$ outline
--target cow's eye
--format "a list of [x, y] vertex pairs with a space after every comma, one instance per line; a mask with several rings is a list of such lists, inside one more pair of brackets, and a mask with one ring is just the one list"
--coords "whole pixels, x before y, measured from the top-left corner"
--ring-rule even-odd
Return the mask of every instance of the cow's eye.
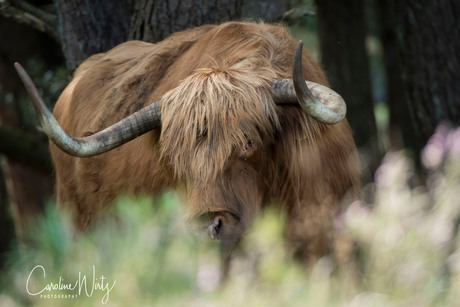
[[243, 159], [246, 159], [250, 157], [257, 148], [257, 143], [253, 142], [252, 140], [248, 140], [248, 141], [243, 147], [241, 150], [240, 155]]

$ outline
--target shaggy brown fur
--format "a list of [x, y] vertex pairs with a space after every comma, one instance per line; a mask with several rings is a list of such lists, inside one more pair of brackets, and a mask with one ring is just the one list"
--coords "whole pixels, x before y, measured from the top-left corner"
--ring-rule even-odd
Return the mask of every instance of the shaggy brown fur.
[[[239, 239], [257, 212], [270, 202], [283, 204], [289, 216], [289, 233], [294, 241], [302, 243], [305, 255], [323, 254], [328, 249], [326, 237], [330, 234], [331, 220], [338, 204], [349, 190], [358, 185], [358, 165], [356, 151], [351, 132], [346, 120], [336, 125], [326, 126], [305, 115], [299, 106], [276, 106], [272, 100], [271, 85], [274, 78], [290, 78], [296, 42], [283, 27], [264, 24], [230, 22], [217, 26], [204, 26], [178, 33], [155, 45], [136, 41], [124, 43], [105, 53], [92, 56], [78, 68], [73, 79], [56, 104], [54, 114], [64, 129], [72, 136], [86, 136], [103, 129], [145, 106], [161, 99], [162, 127], [107, 153], [91, 158], [77, 158], [67, 155], [51, 143], [51, 150], [56, 169], [58, 202], [76, 209], [79, 219], [78, 224], [82, 229], [117, 196], [124, 193], [156, 195], [166, 188], [173, 187], [183, 192], [191, 216], [204, 215], [211, 218], [220, 217], [223, 224], [221, 239], [231, 245]], [[304, 79], [328, 85], [324, 74], [308, 53], [303, 52]]]

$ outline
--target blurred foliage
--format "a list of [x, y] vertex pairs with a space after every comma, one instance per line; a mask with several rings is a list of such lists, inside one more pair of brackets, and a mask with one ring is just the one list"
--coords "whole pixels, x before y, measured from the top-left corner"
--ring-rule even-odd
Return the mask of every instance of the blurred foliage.
[[[34, 228], [32, 242], [11, 254], [9, 269], [0, 275], [0, 306], [101, 306], [106, 299], [109, 306], [305, 306], [453, 306], [460, 301], [460, 129], [453, 130], [447, 125], [441, 125], [422, 153], [422, 160], [428, 174], [425, 180], [416, 177], [412, 163], [403, 152], [389, 153], [376, 173], [375, 182], [363, 189], [374, 191], [372, 199], [354, 201], [342, 215], [345, 232], [356, 242], [356, 254], [349, 262], [337, 265], [330, 256], [321, 259], [311, 268], [306, 268], [293, 261], [282, 237], [284, 220], [282, 214], [274, 209], [266, 211], [248, 233], [234, 259], [228, 281], [220, 285], [219, 255], [216, 244], [193, 235], [192, 226], [186, 221], [177, 196], [170, 191], [157, 200], [122, 198], [97, 226], [82, 234], [73, 232], [70, 215], [56, 212], [55, 206], [49, 206], [46, 215], [39, 226]], [[41, 264], [46, 271], [45, 277], [41, 268], [34, 270], [28, 288], [35, 292], [63, 278], [62, 283], [75, 284], [80, 274], [87, 277], [88, 292], [93, 287], [93, 265], [97, 285], [101, 283], [111, 291], [96, 289], [91, 296], [82, 291], [80, 296], [72, 298], [42, 298], [26, 293], [27, 280], [33, 268]], [[77, 290], [51, 290], [43, 293], [55, 295], [76, 294]]]
[[[297, 21], [289, 26], [289, 30], [292, 36], [299, 40], [303, 41], [305, 49], [309, 51], [315, 60], [319, 62], [320, 55], [319, 54], [319, 44], [317, 26], [317, 20], [315, 16], [304, 16], [297, 19]], [[294, 9], [301, 9], [303, 8], [310, 11], [314, 11], [315, 9], [314, 0], [291, 0], [291, 7]]]
[[[50, 70], [45, 65], [42, 61], [32, 58], [26, 64], [25, 68], [32, 78], [39, 92], [43, 98], [46, 105], [52, 110], [61, 93], [70, 81], [67, 69], [63, 66], [59, 66]], [[38, 118], [29, 100], [21, 103], [25, 116], [26, 122], [34, 125], [39, 126]]]
[[296, 23], [290, 26], [289, 30], [292, 36], [299, 40], [302, 40], [304, 44], [304, 48], [312, 55], [315, 60], [319, 62], [320, 55], [319, 52], [319, 44], [317, 30], [317, 22], [316, 18], [308, 17], [303, 17]]
[[[50, 70], [43, 61], [36, 57], [32, 57], [25, 63], [23, 63], [26, 70], [31, 77], [35, 84], [46, 105], [52, 110], [57, 100], [64, 89], [70, 81], [67, 69], [63, 66], [54, 66]], [[40, 126], [38, 118], [25, 89], [16, 94], [19, 96], [16, 98], [14, 93], [7, 92], [2, 89], [0, 84], [0, 97], [4, 97], [0, 101], [4, 101], [7, 106], [10, 105], [10, 109], [17, 113], [12, 116], [20, 120], [22, 125], [39, 127]], [[14, 76], [15, 79], [20, 77]]]

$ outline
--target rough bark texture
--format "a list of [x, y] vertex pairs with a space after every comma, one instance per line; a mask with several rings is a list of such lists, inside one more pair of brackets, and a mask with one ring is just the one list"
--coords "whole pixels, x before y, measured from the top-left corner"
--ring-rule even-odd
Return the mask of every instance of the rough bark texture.
[[365, 45], [365, 28], [363, 6], [363, 0], [348, 0], [344, 1], [328, 0], [317, 0], [316, 3], [322, 63], [333, 89], [342, 95], [347, 103], [347, 117], [354, 133], [354, 137], [358, 147], [366, 146], [373, 161], [371, 168], [376, 165], [379, 159], [376, 140], [376, 129], [371, 91], [370, 74]]
[[125, 41], [128, 36], [130, 9], [129, 0], [111, 0], [97, 1], [75, 0], [56, 0], [55, 2], [58, 15], [58, 24], [59, 34], [68, 67], [72, 72], [83, 61], [93, 54], [106, 51], [115, 46]]
[[175, 0], [138, 0], [134, 2], [129, 39], [135, 39], [150, 42], [157, 42], [167, 37], [175, 32], [205, 24], [215, 24], [237, 19], [241, 17], [242, 0], [189, 0], [185, 1]]
[[382, 0], [382, 5], [386, 7], [388, 13], [386, 17], [390, 20], [396, 39], [402, 73], [402, 82], [418, 141], [418, 147], [423, 146], [439, 123], [444, 120], [448, 120], [457, 125], [460, 123], [460, 1], [456, 0], [433, 1], [425, 0]]

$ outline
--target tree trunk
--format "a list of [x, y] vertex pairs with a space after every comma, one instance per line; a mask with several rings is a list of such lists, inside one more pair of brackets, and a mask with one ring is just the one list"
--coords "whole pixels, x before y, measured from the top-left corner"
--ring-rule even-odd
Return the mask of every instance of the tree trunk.
[[390, 20], [397, 45], [402, 74], [402, 82], [418, 142], [418, 148], [422, 147], [433, 133], [437, 125], [444, 120], [452, 121], [456, 125], [460, 124], [460, 16], [460, 2], [456, 0], [432, 1], [424, 0], [406, 0], [402, 1], [390, 0], [382, 0], [381, 5], [386, 7], [388, 13], [386, 17]]
[[130, 11], [129, 0], [113, 0], [97, 1], [75, 0], [55, 0], [58, 17], [58, 28], [63, 50], [69, 70], [74, 71], [78, 65], [90, 56], [96, 53], [104, 52], [126, 40], [128, 35]]
[[241, 9], [243, 0], [197, 0], [189, 1], [167, 0], [136, 0], [133, 5], [133, 9], [129, 39], [143, 40], [149, 42], [157, 42], [169, 36], [175, 32], [205, 24], [214, 24], [236, 19], [241, 17]]
[[348, 105], [347, 118], [354, 133], [355, 142], [359, 148], [364, 146], [371, 159], [371, 170], [375, 169], [380, 159], [376, 138], [376, 129], [372, 97], [371, 92], [370, 73], [365, 43], [366, 34], [365, 30], [363, 0], [348, 0], [344, 1], [330, 0], [316, 0], [321, 55], [323, 64], [333, 89], [343, 96]]
[[390, 17], [389, 7], [385, 4], [386, 0], [378, 0], [376, 8], [379, 26], [379, 34], [383, 49], [383, 56], [387, 93], [387, 103], [389, 110], [389, 142], [390, 150], [398, 150], [402, 148], [408, 148], [414, 152], [418, 152], [420, 148], [416, 144], [414, 129], [411, 121], [409, 120], [410, 114], [406, 97], [404, 91], [404, 86], [401, 74], [401, 66], [399, 62], [399, 58], [396, 33], [394, 30], [394, 25]]

